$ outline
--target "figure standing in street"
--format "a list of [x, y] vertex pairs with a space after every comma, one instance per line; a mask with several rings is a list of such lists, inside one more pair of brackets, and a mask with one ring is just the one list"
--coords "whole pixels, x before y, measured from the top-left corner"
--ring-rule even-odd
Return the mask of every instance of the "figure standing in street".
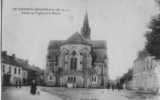
[[16, 88], [18, 88], [18, 82], [16, 80]]
[[21, 81], [19, 81], [19, 88], [21, 88]]
[[32, 80], [31, 86], [31, 90], [30, 91], [32, 95], [35, 95], [36, 94], [37, 86], [36, 81], [34, 80]]

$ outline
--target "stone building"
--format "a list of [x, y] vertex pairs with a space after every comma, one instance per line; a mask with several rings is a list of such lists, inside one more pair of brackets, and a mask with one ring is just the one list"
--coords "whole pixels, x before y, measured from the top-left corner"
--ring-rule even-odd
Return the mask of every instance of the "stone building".
[[139, 57], [134, 61], [133, 66], [133, 77], [132, 82], [131, 80], [128, 84], [128, 87], [131, 89], [149, 92], [155, 92], [159, 91], [160, 87], [160, 60], [153, 58], [155, 57], [149, 56], [142, 56], [144, 57]]
[[15, 85], [21, 83], [19, 84], [24, 84], [23, 80], [26, 80], [28, 75], [28, 74], [27, 70], [23, 69], [23, 68], [16, 60], [16, 58], [14, 54], [10, 56], [11, 55], [8, 55], [6, 51], [3, 51], [2, 54], [2, 72], [1, 70], [2, 74], [1, 72], [2, 82], [6, 85]]
[[51, 40], [48, 47], [47, 61], [46, 76], [46, 84], [52, 86], [56, 86], [85, 87], [100, 87], [105, 86], [103, 85], [107, 83], [108, 77], [107, 54], [106, 55], [107, 50], [106, 45], [106, 41], [102, 40], [91, 40], [91, 30], [89, 25], [88, 16], [86, 13], [84, 20], [82, 28], [80, 33], [78, 32], [75, 33], [70, 37], [66, 40]]
[[7, 54], [7, 51], [2, 51], [1, 55], [2, 61], [1, 60], [2, 65], [1, 72], [2, 84], [5, 85], [15, 85], [19, 84], [24, 85], [29, 85], [33, 79], [37, 81], [38, 83], [40, 80], [41, 75], [42, 77], [42, 70], [37, 67], [34, 66], [29, 64], [27, 60], [22, 59], [15, 56], [15, 54], [11, 55]]

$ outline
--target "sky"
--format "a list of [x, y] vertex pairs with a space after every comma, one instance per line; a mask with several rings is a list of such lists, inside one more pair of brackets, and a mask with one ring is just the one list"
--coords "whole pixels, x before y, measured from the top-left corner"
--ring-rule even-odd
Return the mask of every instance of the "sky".
[[[50, 40], [64, 40], [73, 34], [78, 31], [79, 32], [83, 22], [84, 16], [86, 11], [88, 12], [89, 22], [91, 29], [91, 40], [106, 40], [107, 44], [108, 63], [109, 71], [109, 77], [112, 79], [122, 76], [128, 69], [132, 67], [133, 62], [136, 58], [138, 52], [144, 48], [145, 40], [144, 34], [148, 29], [147, 27], [152, 17], [158, 14], [158, 9], [157, 5], [154, 0], [4, 0], [3, 5], [3, 22], [2, 45], [2, 50], [7, 50], [9, 55], [15, 53], [18, 58], [28, 59], [30, 64], [34, 64], [45, 70], [47, 49]], [[15, 10], [15, 8], [40, 8], [61, 9], [65, 9], [65, 11], [59, 11], [58, 14], [44, 14], [40, 15], [36, 14], [22, 14], [22, 10]], [[43, 12], [49, 12], [48, 10]]]

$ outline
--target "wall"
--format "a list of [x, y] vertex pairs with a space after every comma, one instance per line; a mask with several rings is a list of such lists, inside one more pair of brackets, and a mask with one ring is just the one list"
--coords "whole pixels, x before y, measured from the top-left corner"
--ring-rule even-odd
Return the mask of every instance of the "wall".
[[[22, 68], [20, 67], [8, 64], [1, 63], [3, 64], [1, 65], [6, 67], [4, 67], [5, 69], [3, 73], [3, 67], [2, 70], [2, 77], [3, 75], [3, 74], [7, 74], [7, 73], [11, 75], [10, 78], [10, 83], [13, 85], [17, 84], [16, 83], [16, 81], [22, 81], [23, 76], [22, 73]], [[15, 70], [16, 68], [16, 72], [15, 74]], [[20, 74], [19, 72], [20, 69]]]
[[159, 81], [160, 77], [159, 75], [160, 71], [160, 67], [157, 61], [157, 59], [156, 61], [153, 57], [147, 56], [149, 57], [146, 57], [142, 59], [138, 59], [134, 62], [133, 67], [133, 79], [131, 83], [130, 82], [130, 87], [133, 89], [139, 90], [150, 91], [157, 91], [158, 88], [159, 90], [160, 86], [160, 82]]

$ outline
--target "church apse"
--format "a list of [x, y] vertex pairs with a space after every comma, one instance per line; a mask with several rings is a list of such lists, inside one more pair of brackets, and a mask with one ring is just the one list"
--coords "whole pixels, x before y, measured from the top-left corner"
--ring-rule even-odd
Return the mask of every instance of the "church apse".
[[[80, 33], [78, 32], [74, 33], [72, 36], [65, 40], [54, 40], [50, 41], [48, 49], [47, 64], [47, 72], [53, 74], [47, 74], [49, 75], [53, 75], [53, 77], [55, 77], [54, 84], [51, 85], [53, 86], [68, 87], [69, 85], [75, 88], [81, 87], [88, 88], [97, 87], [101, 87], [107, 82], [108, 72], [107, 61], [107, 57], [106, 50], [107, 52], [106, 46], [106, 42], [102, 40], [91, 40], [90, 36], [91, 32], [88, 19], [88, 14], [86, 14], [84, 20], [82, 28]], [[48, 84], [48, 81], [45, 83]]]

